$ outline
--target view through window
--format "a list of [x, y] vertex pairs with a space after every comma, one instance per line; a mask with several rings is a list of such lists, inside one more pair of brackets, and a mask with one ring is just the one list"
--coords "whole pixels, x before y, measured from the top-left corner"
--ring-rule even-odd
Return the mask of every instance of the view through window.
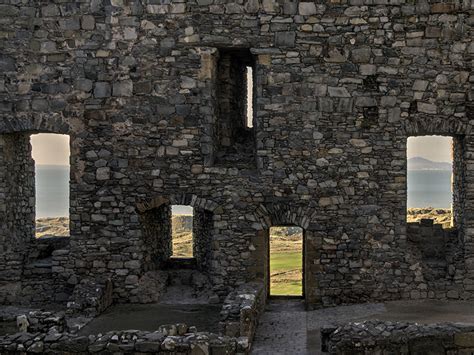
[[246, 119], [247, 119], [246, 123], [246, 127], [248, 128], [252, 128], [253, 126], [253, 69], [251, 66], [247, 66], [246, 69], [247, 90], [246, 97]]
[[183, 258], [189, 258], [193, 257], [193, 222], [194, 214], [193, 207], [182, 205], [172, 205], [172, 257]]
[[70, 159], [69, 136], [57, 134], [33, 134], [30, 139], [32, 148], [32, 156], [35, 161], [36, 213], [36, 237], [53, 236], [69, 236], [69, 207]]
[[269, 245], [270, 251], [270, 296], [303, 296], [303, 232], [302, 228], [293, 226], [275, 226], [270, 229]]
[[423, 219], [433, 219], [435, 224], [440, 224], [447, 226], [451, 226], [453, 195], [452, 187], [453, 163], [452, 150], [453, 138], [442, 136], [417, 136], [408, 138], [407, 151], [408, 164], [407, 165], [407, 205], [408, 209], [407, 218], [408, 222], [414, 222]]

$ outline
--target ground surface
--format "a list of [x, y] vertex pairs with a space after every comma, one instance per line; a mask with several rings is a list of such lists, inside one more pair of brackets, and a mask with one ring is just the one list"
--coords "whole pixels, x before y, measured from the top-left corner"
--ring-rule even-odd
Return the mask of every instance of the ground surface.
[[445, 225], [451, 223], [452, 212], [451, 209], [446, 209], [427, 207], [425, 208], [409, 208], [407, 215], [407, 222], [417, 222], [423, 219], [433, 219], [435, 224], [441, 224]]
[[268, 303], [265, 313], [261, 317], [255, 338], [252, 353], [256, 355], [297, 354], [321, 354], [320, 328], [328, 325], [332, 326], [349, 322], [375, 319], [382, 320], [415, 322], [428, 324], [430, 323], [451, 322], [474, 324], [474, 302], [454, 301], [450, 302], [440, 301], [401, 301], [373, 304], [368, 304], [344, 306], [305, 312], [302, 301], [275, 300]]
[[70, 236], [69, 229], [69, 218], [65, 217], [52, 217], [50, 218], [42, 218], [36, 220], [36, 237], [38, 238], [46, 236]]
[[160, 325], [184, 323], [190, 326], [196, 326], [199, 331], [207, 331], [218, 332], [219, 314], [222, 305], [186, 305], [182, 304], [178, 305], [150, 304], [122, 304], [111, 307], [84, 327], [78, 334], [85, 335], [103, 333], [113, 330], [124, 330], [131, 329], [153, 331], [157, 329]]

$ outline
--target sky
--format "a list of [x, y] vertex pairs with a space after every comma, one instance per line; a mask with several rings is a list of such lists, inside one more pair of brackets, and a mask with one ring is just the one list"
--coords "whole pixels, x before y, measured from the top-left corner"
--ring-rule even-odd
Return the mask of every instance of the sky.
[[407, 147], [407, 158], [420, 157], [434, 161], [439, 162], [452, 162], [452, 137], [438, 136], [421, 136], [417, 137], [409, 137]]
[[69, 139], [69, 135], [51, 134], [35, 134], [31, 136], [32, 156], [37, 165], [69, 165], [69, 158], [70, 154]]
[[253, 71], [252, 67], [247, 67], [247, 127], [251, 128], [252, 126], [253, 128]]

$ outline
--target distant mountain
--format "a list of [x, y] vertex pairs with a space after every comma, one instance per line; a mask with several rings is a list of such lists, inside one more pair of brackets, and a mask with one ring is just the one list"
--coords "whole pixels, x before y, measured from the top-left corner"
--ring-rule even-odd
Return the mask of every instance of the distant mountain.
[[420, 157], [415, 157], [408, 159], [408, 170], [432, 170], [451, 171], [452, 169], [452, 163], [446, 162], [436, 162]]

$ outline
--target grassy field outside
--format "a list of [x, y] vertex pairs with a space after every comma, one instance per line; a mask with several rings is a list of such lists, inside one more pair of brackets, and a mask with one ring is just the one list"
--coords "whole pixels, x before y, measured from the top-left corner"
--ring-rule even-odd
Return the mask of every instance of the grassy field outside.
[[270, 260], [270, 295], [295, 296], [302, 296], [302, 256], [301, 252], [284, 252], [278, 253], [279, 252], [271, 254]]
[[302, 254], [303, 240], [302, 229], [293, 227], [274, 227], [270, 229], [270, 295], [275, 296], [302, 296], [303, 252]]

